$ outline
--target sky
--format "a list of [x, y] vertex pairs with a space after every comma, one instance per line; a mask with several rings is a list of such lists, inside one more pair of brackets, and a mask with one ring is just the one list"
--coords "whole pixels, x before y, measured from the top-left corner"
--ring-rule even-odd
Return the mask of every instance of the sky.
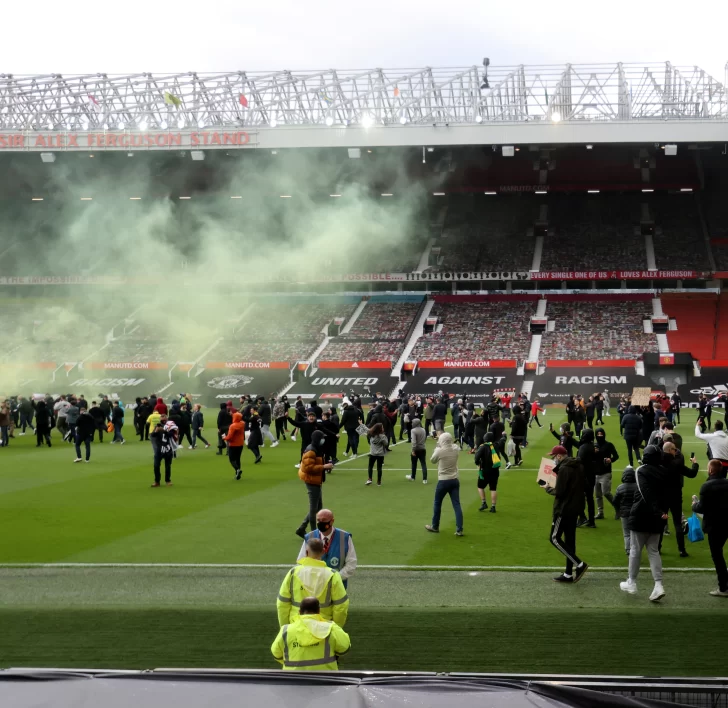
[[200, 3], [159, 0], [101, 3], [84, 0], [68, 5], [48, 0], [37, 0], [29, 14], [18, 13], [18, 31], [5, 31], [0, 49], [0, 73], [29, 74], [204, 72], [317, 69], [404, 68], [428, 66], [462, 67], [480, 63], [488, 55], [492, 65], [671, 61], [677, 65], [699, 65], [723, 83], [728, 53], [725, 30], [728, 20], [728, 3], [720, 0], [697, 0], [689, 4], [668, 0], [613, 0], [606, 2], [563, 0], [522, 0], [507, 2], [480, 0], [452, 0], [444, 3], [431, 0], [367, 0], [357, 3], [328, 0], [277, 0], [261, 3], [210, 0]]

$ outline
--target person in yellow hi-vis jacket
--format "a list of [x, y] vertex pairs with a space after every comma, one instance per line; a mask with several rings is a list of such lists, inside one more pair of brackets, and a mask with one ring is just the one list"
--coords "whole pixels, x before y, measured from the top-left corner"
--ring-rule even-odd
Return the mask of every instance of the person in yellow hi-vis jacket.
[[323, 543], [320, 538], [310, 537], [306, 547], [306, 556], [297, 562], [296, 566], [287, 573], [280, 588], [277, 601], [279, 627], [293, 623], [300, 613], [301, 602], [308, 597], [315, 597], [319, 601], [321, 614], [324, 619], [335, 622], [339, 627], [343, 627], [347, 619], [349, 602], [340, 574], [331, 570], [321, 558], [323, 554]]
[[293, 670], [334, 671], [338, 670], [338, 658], [349, 651], [351, 645], [349, 635], [336, 623], [325, 619], [320, 613], [320, 603], [316, 597], [306, 597], [301, 601], [298, 615], [292, 623], [283, 625], [271, 647], [272, 656], [281, 664], [284, 670]]

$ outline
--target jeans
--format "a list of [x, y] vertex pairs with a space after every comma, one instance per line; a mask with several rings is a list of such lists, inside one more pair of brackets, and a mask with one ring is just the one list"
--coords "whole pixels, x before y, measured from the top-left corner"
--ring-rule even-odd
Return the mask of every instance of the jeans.
[[284, 440], [286, 439], [285, 432], [285, 418], [275, 418], [276, 439], [279, 440], [282, 435]]
[[192, 428], [192, 440], [191, 444], [194, 449], [196, 446], [198, 437], [205, 445], [209, 445], [209, 443], [203, 436], [200, 429], [196, 428]]
[[623, 532], [625, 551], [629, 553], [631, 545], [631, 533], [629, 529], [628, 530], [629, 517], [621, 517], [621, 524]]
[[20, 425], [22, 428], [22, 432], [25, 433], [26, 427], [32, 427], [33, 414], [20, 413]]
[[659, 546], [661, 534], [657, 533], [639, 532], [631, 531], [630, 542], [629, 573], [629, 579], [636, 583], [640, 568], [642, 550], [646, 545], [652, 575], [655, 582], [662, 582], [662, 562], [659, 550]]
[[449, 493], [455, 515], [456, 525], [456, 531], [463, 532], [463, 517], [459, 494], [460, 488], [460, 483], [458, 479], [450, 479], [448, 480], [439, 480], [436, 487], [433, 510], [432, 528], [439, 529], [442, 505], [445, 496]]
[[0, 443], [3, 446], [7, 446], [9, 441], [8, 432], [10, 426], [2, 426], [0, 429]]
[[90, 442], [90, 437], [81, 438], [77, 433], [75, 436], [75, 444], [76, 456], [78, 460], [82, 457], [81, 452], [81, 444], [83, 443], [85, 446], [85, 458], [88, 462], [90, 458], [91, 449]]
[[316, 527], [316, 514], [323, 508], [322, 493], [322, 487], [319, 485], [312, 485], [307, 483], [306, 486], [309, 502], [309, 510], [300, 527], [303, 529], [310, 523], [311, 531], [314, 531]]
[[359, 437], [360, 439], [359, 433], [354, 429], [346, 429], [347, 437], [347, 445], [346, 450], [347, 454], [351, 449], [352, 454], [357, 455], [358, 453]]
[[625, 442], [627, 446], [628, 456], [630, 466], [633, 466], [634, 461], [633, 458], [633, 451], [636, 456], [638, 462], [641, 461], [641, 457], [639, 448], [640, 440], [636, 438], [625, 438]]
[[411, 457], [411, 475], [413, 479], [416, 478], [418, 463], [422, 466], [423, 480], [427, 480], [426, 450], [413, 450]]
[[559, 515], [554, 518], [552, 523], [550, 535], [550, 543], [566, 557], [565, 575], [570, 576], [574, 566], [579, 566], [582, 562], [576, 554], [576, 535], [577, 517], [570, 515]]
[[122, 435], [121, 431], [123, 427], [123, 423], [114, 423], [114, 436], [113, 440], [115, 441], [120, 440], [124, 443], [124, 439]]
[[373, 469], [376, 461], [377, 471], [377, 480], [378, 484], [381, 484], [382, 478], [382, 474], [384, 458], [383, 456], [376, 456], [370, 454], [368, 462], [368, 476], [369, 480], [372, 480], [373, 473]]
[[262, 424], [262, 434], [264, 439], [268, 438], [272, 443], [276, 441], [276, 439], [273, 434], [270, 430], [270, 424]]
[[229, 461], [236, 473], [241, 469], [241, 457], [243, 450], [243, 446], [228, 446], [228, 453]]
[[165, 483], [171, 483], [171, 471], [173, 456], [172, 451], [163, 455], [155, 451], [154, 460], [154, 473], [155, 483], [159, 484], [161, 481], [161, 463], [164, 459], [165, 469]]
[[603, 514], [604, 507], [603, 498], [605, 498], [612, 504], [613, 496], [611, 492], [612, 486], [612, 472], [596, 476], [596, 480], [595, 487], [597, 508], [599, 514]]
[[728, 591], [728, 571], [725, 558], [723, 552], [724, 545], [728, 539], [728, 528], [724, 527], [716, 530], [710, 531], [707, 535], [712, 558], [716, 571], [718, 577], [719, 589], [723, 591]]

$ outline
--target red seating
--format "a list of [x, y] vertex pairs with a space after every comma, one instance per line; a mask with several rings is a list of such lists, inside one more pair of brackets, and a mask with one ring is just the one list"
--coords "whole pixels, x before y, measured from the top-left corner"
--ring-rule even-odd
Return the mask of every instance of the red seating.
[[[721, 355], [716, 354], [716, 319], [718, 303], [717, 295], [711, 293], [677, 294], [666, 294], [661, 295], [663, 311], [672, 319], [676, 319], [677, 329], [668, 332], [668, 342], [671, 352], [690, 352], [694, 358], [704, 360], [717, 358]], [[728, 319], [728, 302], [724, 302], [726, 315]]]

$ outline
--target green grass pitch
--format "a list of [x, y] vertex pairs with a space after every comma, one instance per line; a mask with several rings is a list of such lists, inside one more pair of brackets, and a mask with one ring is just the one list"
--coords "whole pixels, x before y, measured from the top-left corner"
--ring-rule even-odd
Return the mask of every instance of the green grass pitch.
[[[339, 525], [353, 532], [361, 567], [351, 583], [350, 631], [355, 645], [348, 668], [489, 671], [561, 671], [661, 675], [718, 675], [724, 670], [701, 652], [699, 662], [687, 649], [693, 642], [721, 644], [725, 635], [724, 603], [706, 593], [716, 585], [713, 572], [666, 573], [667, 597], [659, 607], [646, 601], [651, 585], [645, 558], [638, 596], [626, 596], [617, 589], [624, 570], [592, 572], [577, 587], [556, 587], [540, 568], [562, 566], [562, 558], [548, 543], [552, 499], [535, 484], [537, 464], [555, 442], [546, 429], [532, 429], [523, 466], [500, 474], [498, 514], [480, 513], [472, 457], [461, 454], [461, 494], [465, 519], [465, 537], [455, 537], [453, 512], [446, 499], [439, 536], [427, 533], [437, 472], [432, 466], [429, 485], [405, 481], [409, 465], [409, 446], [399, 444], [386, 459], [383, 487], [364, 487], [366, 456], [340, 464], [324, 485], [324, 503], [334, 510]], [[152, 488], [151, 449], [127, 431], [127, 445], [94, 444], [91, 464], [73, 464], [73, 448], [55, 439], [53, 448], [35, 449], [33, 436], [17, 437], [0, 454], [0, 564], [74, 563], [285, 564], [294, 562], [301, 541], [292, 533], [307, 510], [306, 493], [294, 467], [300, 445], [289, 441], [265, 452], [262, 464], [253, 466], [251, 453], [244, 452], [244, 478], [236, 483], [226, 459], [209, 450], [183, 451], [173, 465], [173, 487]], [[274, 666], [267, 653], [276, 629], [274, 599], [284, 569], [185, 567], [83, 568], [0, 568], [3, 601], [0, 606], [0, 665], [132, 667], [177, 666]], [[626, 569], [620, 524], [608, 513], [596, 530], [578, 530], [578, 553], [594, 567]], [[690, 558], [679, 559], [673, 537], [666, 537], [663, 552], [665, 568], [712, 568], [707, 543], [688, 545]], [[705, 477], [705, 445], [693, 437], [694, 416], [687, 411], [680, 427], [686, 454], [696, 452], [702, 468], [697, 480], [686, 482], [684, 510]], [[616, 464], [615, 489], [627, 458], [615, 416], [606, 419], [608, 434], [625, 457]], [[364, 566], [451, 566], [453, 570], [435, 572], [401, 569], [368, 569]], [[572, 636], [566, 656], [561, 647], [557, 665], [551, 659], [553, 643]], [[522, 568], [509, 572], [462, 569], [458, 566]], [[562, 411], [550, 408], [544, 422], [560, 423]], [[638, 635], [646, 645], [629, 640]]]

